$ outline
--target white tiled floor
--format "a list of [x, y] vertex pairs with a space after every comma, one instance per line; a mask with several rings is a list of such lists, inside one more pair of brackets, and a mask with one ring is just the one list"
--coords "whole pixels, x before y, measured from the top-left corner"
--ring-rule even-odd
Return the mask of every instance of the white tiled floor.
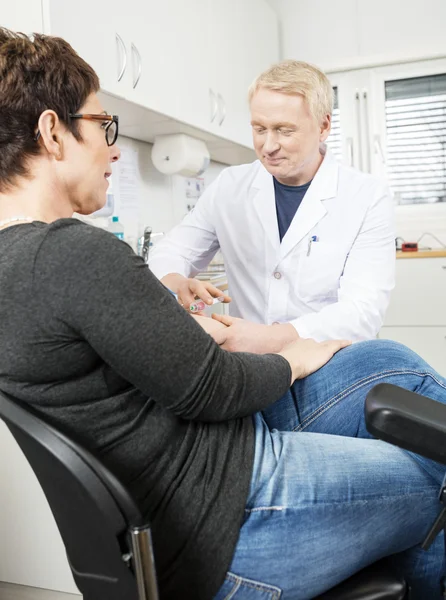
[[2, 582], [0, 582], [0, 600], [82, 600], [82, 595], [67, 594], [65, 593], [18, 585]]

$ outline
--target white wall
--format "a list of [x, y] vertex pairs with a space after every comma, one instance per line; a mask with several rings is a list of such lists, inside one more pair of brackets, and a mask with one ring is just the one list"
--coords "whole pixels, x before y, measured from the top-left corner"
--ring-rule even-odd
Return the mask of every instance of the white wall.
[[416, 242], [424, 234], [433, 234], [438, 240], [428, 235], [424, 236], [420, 243], [420, 247], [441, 248], [446, 246], [446, 206], [442, 205], [409, 205], [396, 207], [396, 227], [397, 235], [402, 237], [405, 241]]
[[[418, 60], [446, 55], [446, 0], [267, 0], [278, 14], [281, 40], [281, 58], [291, 58], [313, 62], [328, 72], [347, 71], [364, 67]], [[446, 206], [415, 205], [396, 207], [397, 235], [414, 242], [425, 232], [433, 233], [446, 245]], [[425, 237], [420, 244], [435, 247], [441, 246], [433, 238]]]
[[[153, 232], [167, 232], [180, 221], [187, 211], [187, 201], [185, 195], [185, 178], [181, 176], [165, 176], [154, 168], [151, 158], [151, 144], [120, 136], [118, 144], [123, 152], [129, 149], [137, 151], [137, 179], [138, 209], [134, 211], [120, 211], [120, 204], [117, 165], [112, 176], [113, 183], [112, 188], [116, 196], [116, 208], [115, 212], [124, 226], [125, 235], [131, 242], [141, 235], [145, 226], [151, 225]], [[212, 162], [203, 176], [206, 188], [226, 166], [220, 163]], [[104, 219], [91, 220], [92, 224], [104, 225]]]
[[446, 0], [268, 0], [279, 16], [282, 41], [282, 57], [299, 59], [313, 62], [327, 71], [338, 71], [342, 69], [426, 58], [446, 55], [445, 33], [446, 13]]

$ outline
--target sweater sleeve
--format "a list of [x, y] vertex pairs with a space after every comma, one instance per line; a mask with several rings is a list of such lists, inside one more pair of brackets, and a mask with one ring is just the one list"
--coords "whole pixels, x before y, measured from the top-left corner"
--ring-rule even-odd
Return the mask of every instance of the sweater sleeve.
[[50, 226], [35, 260], [33, 285], [45, 319], [63, 323], [64, 327], [73, 333], [73, 338], [86, 340], [99, 357], [131, 384], [178, 416], [186, 419], [206, 421], [221, 421], [249, 415], [265, 408], [282, 396], [290, 386], [291, 372], [288, 362], [281, 356], [226, 352], [215, 343], [177, 302], [130, 247], [109, 233], [72, 219], [63, 219]]

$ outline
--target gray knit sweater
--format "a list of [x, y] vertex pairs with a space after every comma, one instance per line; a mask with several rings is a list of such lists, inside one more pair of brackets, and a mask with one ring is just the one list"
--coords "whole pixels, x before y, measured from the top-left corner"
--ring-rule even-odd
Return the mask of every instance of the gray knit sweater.
[[127, 245], [108, 233], [70, 218], [50, 224], [38, 223], [17, 225], [0, 231], [0, 389], [32, 405], [55, 424], [97, 454], [128, 487], [152, 524], [156, 562], [162, 599], [211, 600], [222, 584], [236, 545], [250, 483], [254, 450], [254, 432], [251, 415], [266, 407], [286, 393], [291, 375], [288, 363], [280, 356], [224, 352], [190, 317]]

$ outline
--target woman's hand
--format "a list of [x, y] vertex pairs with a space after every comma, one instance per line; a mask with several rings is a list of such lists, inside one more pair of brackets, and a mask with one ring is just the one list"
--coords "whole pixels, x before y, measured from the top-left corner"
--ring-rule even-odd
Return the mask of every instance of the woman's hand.
[[351, 345], [351, 341], [343, 340], [332, 340], [321, 342], [317, 342], [312, 339], [300, 338], [288, 345], [278, 354], [284, 357], [290, 364], [292, 371], [292, 383], [297, 379], [303, 378], [316, 371], [328, 362], [333, 356], [337, 352], [341, 349]]
[[227, 329], [225, 325], [209, 317], [203, 315], [199, 315], [191, 314], [191, 317], [194, 318], [197, 323], [210, 335], [215, 339], [216, 335], [223, 329]]

